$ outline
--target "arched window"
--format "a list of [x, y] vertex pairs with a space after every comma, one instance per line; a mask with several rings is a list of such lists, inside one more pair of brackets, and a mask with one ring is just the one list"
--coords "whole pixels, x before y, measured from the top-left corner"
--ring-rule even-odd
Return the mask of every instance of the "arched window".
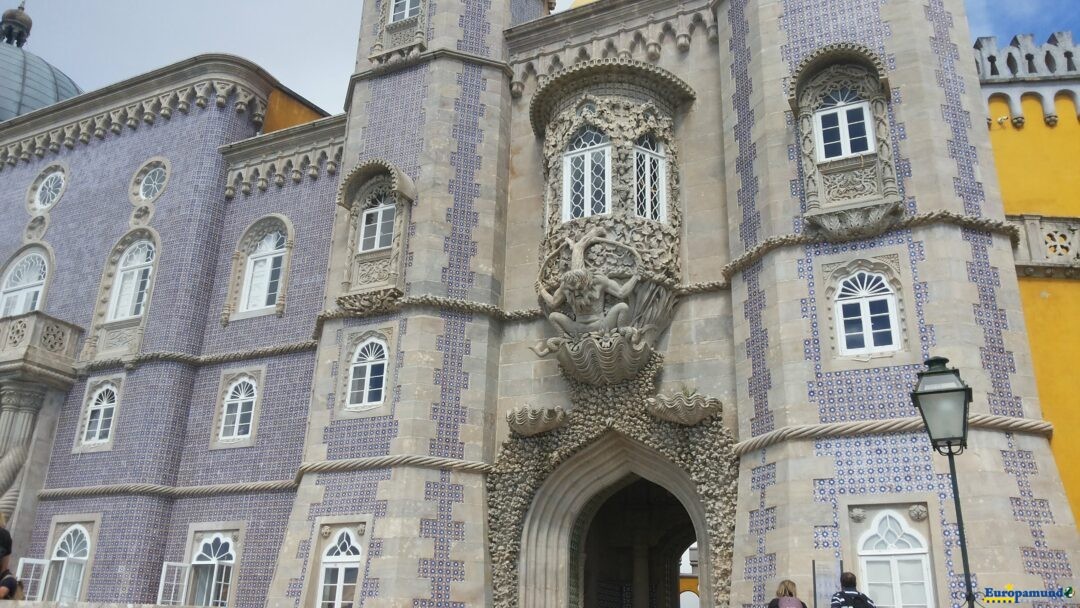
[[852, 355], [891, 351], [900, 349], [899, 328], [895, 293], [883, 275], [860, 271], [841, 281], [835, 300], [836, 323], [841, 355]]
[[87, 407], [86, 425], [83, 436], [83, 444], [89, 444], [107, 442], [110, 438], [118, 399], [115, 386], [108, 384], [93, 392]]
[[378, 339], [373, 338], [365, 341], [357, 348], [350, 368], [349, 391], [347, 403], [349, 407], [362, 407], [378, 405], [383, 401], [387, 359], [385, 343]]
[[663, 144], [657, 141], [653, 135], [648, 134], [639, 138], [635, 144], [634, 150], [636, 214], [640, 217], [663, 222], [666, 218], [666, 187], [667, 161]]
[[910, 529], [899, 514], [885, 510], [874, 519], [870, 529], [859, 539], [858, 552], [867, 594], [880, 606], [888, 606], [896, 608], [927, 608], [935, 606], [931, 581], [930, 567], [926, 541], [915, 531]]
[[90, 547], [89, 536], [85, 528], [79, 525], [72, 525], [55, 545], [46, 578], [44, 600], [49, 601], [79, 601], [86, 563], [89, 556]]
[[154, 244], [147, 240], [140, 240], [129, 246], [124, 252], [118, 265], [117, 278], [114, 284], [108, 320], [113, 321], [135, 318], [143, 314], [149, 289], [155, 254]]
[[357, 605], [361, 561], [361, 551], [352, 533], [348, 530], [342, 530], [323, 554], [322, 567], [319, 589], [319, 608], [352, 608]]
[[258, 243], [248, 257], [245, 273], [243, 292], [241, 298], [241, 311], [252, 311], [276, 306], [280, 289], [285, 259], [287, 238], [284, 232], [277, 230], [265, 235]]
[[416, 16], [419, 12], [420, 8], [420, 0], [394, 0], [390, 22], [393, 23], [398, 21]]
[[563, 221], [577, 218], [610, 213], [611, 209], [611, 143], [607, 135], [592, 127], [585, 127], [568, 146], [563, 158]]
[[232, 585], [232, 575], [236, 557], [234, 543], [221, 534], [217, 534], [203, 541], [196, 552], [191, 564], [193, 577], [191, 590], [192, 594], [191, 599], [193, 605], [221, 607], [227, 606]]
[[857, 91], [847, 87], [832, 90], [823, 97], [822, 102], [814, 114], [818, 161], [823, 162], [861, 155], [875, 151], [875, 140], [869, 102], [861, 97]]
[[251, 435], [253, 415], [257, 389], [254, 380], [246, 377], [233, 383], [228, 389], [223, 407], [220, 439], [225, 440], [243, 439]]
[[45, 256], [36, 250], [25, 254], [10, 266], [3, 279], [2, 294], [2, 317], [13, 316], [40, 309], [42, 303], [41, 299], [48, 273], [48, 266]]
[[396, 207], [394, 198], [391, 194], [383, 192], [372, 198], [362, 213], [360, 225], [360, 234], [358, 240], [358, 251], [362, 253], [390, 248], [393, 243], [394, 224], [396, 215]]

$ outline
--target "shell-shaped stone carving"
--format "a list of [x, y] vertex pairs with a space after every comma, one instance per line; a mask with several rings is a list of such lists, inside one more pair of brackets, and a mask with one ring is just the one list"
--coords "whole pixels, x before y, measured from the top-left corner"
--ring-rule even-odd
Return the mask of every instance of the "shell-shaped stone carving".
[[628, 330], [616, 331], [599, 334], [588, 334], [574, 340], [562, 340], [555, 352], [556, 357], [565, 373], [577, 381], [596, 386], [606, 386], [616, 384], [636, 377], [648, 362], [653, 352], [652, 346], [633, 327]]
[[566, 413], [561, 407], [545, 408], [540, 409], [523, 406], [507, 411], [506, 418], [510, 428], [514, 433], [524, 436], [532, 436], [548, 432], [562, 426], [565, 420]]
[[647, 401], [648, 412], [657, 418], [685, 426], [693, 426], [721, 412], [722, 405], [719, 399], [698, 394], [690, 395], [678, 393], [672, 396], [660, 395]]

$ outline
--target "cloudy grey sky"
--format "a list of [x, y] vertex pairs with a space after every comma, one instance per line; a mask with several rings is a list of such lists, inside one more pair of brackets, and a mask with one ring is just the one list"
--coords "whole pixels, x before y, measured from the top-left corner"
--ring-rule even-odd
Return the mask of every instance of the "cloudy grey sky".
[[[140, 0], [29, 0], [27, 8], [35, 23], [27, 48], [57, 66], [88, 91], [201, 53], [222, 52], [241, 55], [262, 66], [288, 86], [333, 114], [342, 110], [348, 79], [353, 72], [362, 0], [185, 0], [181, 3]], [[1030, 32], [1041, 42], [1054, 30], [1073, 30], [1080, 39], [1080, 0], [966, 0], [973, 35], [996, 35], [1003, 45], [1016, 33]], [[0, 9], [15, 6], [18, 0], [0, 0]], [[559, 9], [567, 7], [571, 0], [559, 0]]]

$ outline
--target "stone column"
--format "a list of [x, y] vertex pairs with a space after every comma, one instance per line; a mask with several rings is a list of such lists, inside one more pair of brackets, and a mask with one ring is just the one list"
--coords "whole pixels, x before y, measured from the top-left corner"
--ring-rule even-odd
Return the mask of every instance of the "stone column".
[[16, 381], [9, 381], [0, 386], [0, 513], [9, 518], [14, 512], [18, 502], [23, 468], [27, 458], [37, 416], [43, 404], [46, 389], [39, 385]]

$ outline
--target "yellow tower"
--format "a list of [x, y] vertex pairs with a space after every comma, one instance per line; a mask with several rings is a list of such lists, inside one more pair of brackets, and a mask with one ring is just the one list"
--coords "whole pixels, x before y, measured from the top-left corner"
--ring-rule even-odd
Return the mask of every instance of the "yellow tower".
[[1080, 520], [1080, 396], [1075, 377], [1080, 354], [1080, 117], [1080, 73], [1077, 69], [1077, 49], [1068, 33], [1055, 33], [1045, 45], [1036, 45], [1030, 35], [1015, 37], [1007, 47], [998, 48], [995, 38], [981, 38], [976, 45], [976, 57], [989, 114], [987, 120], [1006, 214], [1021, 230], [1021, 240], [1015, 253], [1024, 313], [1044, 417], [1054, 425], [1052, 447], [1074, 515]]

